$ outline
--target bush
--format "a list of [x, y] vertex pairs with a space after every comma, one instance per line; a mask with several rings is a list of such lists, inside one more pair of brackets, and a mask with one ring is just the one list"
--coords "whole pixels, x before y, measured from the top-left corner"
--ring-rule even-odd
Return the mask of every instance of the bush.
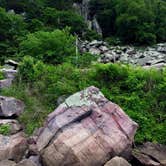
[[20, 45], [20, 52], [18, 56], [18, 57], [22, 57], [26, 55], [29, 55], [39, 60], [41, 60], [48, 63], [55, 64], [61, 63], [63, 62], [65, 57], [74, 55], [75, 53], [75, 38], [71, 35], [70, 35], [68, 30], [66, 29], [64, 30], [54, 30], [53, 32], [49, 32], [39, 31], [34, 33], [28, 34], [26, 40], [22, 41]]
[[0, 134], [4, 135], [8, 135], [10, 132], [10, 126], [6, 124], [7, 125], [0, 125]]

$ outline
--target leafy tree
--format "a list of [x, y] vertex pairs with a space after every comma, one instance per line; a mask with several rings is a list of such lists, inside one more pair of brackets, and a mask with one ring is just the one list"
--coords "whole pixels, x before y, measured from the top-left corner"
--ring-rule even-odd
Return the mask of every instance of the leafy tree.
[[39, 31], [34, 33], [28, 34], [26, 40], [22, 41], [20, 44], [20, 52], [18, 56], [20, 57], [21, 56], [29, 55], [37, 59], [43, 60], [45, 62], [55, 64], [61, 63], [63, 62], [65, 57], [75, 54], [75, 47], [74, 43], [75, 39], [71, 34], [70, 36], [68, 29], [64, 29], [66, 30], [55, 30], [51, 32], [49, 32]]
[[46, 8], [43, 12], [41, 19], [44, 23], [46, 25], [49, 27], [62, 29], [66, 27], [66, 26], [71, 27], [71, 32], [74, 33], [80, 34], [84, 31], [85, 31], [87, 27], [82, 17], [78, 15], [71, 11], [60, 11], [53, 8]]
[[0, 57], [0, 61], [2, 61], [9, 56], [10, 56], [16, 53], [19, 41], [19, 37], [24, 35], [26, 32], [26, 25], [22, 17], [19, 15], [11, 13], [7, 13], [3, 8], [0, 8], [0, 55], [3, 55]]

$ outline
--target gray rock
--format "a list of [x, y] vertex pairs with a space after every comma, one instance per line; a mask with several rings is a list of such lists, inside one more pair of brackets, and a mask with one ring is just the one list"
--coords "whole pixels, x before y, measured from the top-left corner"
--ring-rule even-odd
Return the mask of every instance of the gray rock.
[[34, 163], [37, 165], [35, 166], [42, 166], [40, 161], [40, 157], [38, 156], [30, 156], [29, 159], [30, 160]]
[[24, 110], [24, 103], [20, 100], [16, 99], [12, 97], [10, 97], [0, 96], [0, 116], [3, 117], [19, 116]]
[[5, 65], [6, 64], [15, 68], [12, 69], [16, 70], [19, 64], [19, 63], [15, 61], [8, 59], [10, 60], [5, 61]]
[[148, 142], [138, 147], [133, 150], [133, 156], [135, 160], [145, 166], [165, 166], [166, 164], [166, 146], [164, 145], [151, 143], [149, 142]]
[[8, 160], [2, 160], [4, 161], [0, 161], [0, 166], [15, 166], [16, 163], [14, 161]]
[[13, 79], [3, 79], [5, 80], [0, 80], [0, 89], [9, 88], [12, 84]]
[[161, 52], [166, 54], [166, 43], [162, 43], [164, 44], [160, 44], [156, 45], [158, 46], [157, 51]]
[[96, 48], [93, 48], [93, 47], [89, 49], [89, 53], [96, 55], [100, 55], [101, 52], [100, 49]]
[[129, 162], [124, 159], [124, 158], [116, 156], [117, 157], [115, 157], [106, 163], [104, 166], [131, 166], [131, 164], [127, 163]]
[[17, 164], [14, 166], [37, 166], [34, 162], [28, 159], [25, 159], [21, 161]]
[[0, 72], [3, 72], [5, 76], [5, 78], [14, 79], [17, 73], [17, 70], [10, 69], [6, 69], [4, 68], [0, 70], [2, 71]]

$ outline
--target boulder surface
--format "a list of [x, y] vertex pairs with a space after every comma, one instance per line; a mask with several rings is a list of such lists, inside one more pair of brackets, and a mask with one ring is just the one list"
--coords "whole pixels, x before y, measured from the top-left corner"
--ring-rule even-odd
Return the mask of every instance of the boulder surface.
[[8, 125], [10, 129], [9, 130], [9, 136], [11, 134], [15, 134], [22, 130], [22, 126], [21, 125], [17, 120], [11, 119], [0, 119], [0, 127], [4, 125]]
[[27, 148], [27, 142], [25, 137], [23, 133], [21, 132], [14, 135], [10, 136], [8, 136], [0, 135], [0, 161], [5, 160], [12, 160], [17, 162], [21, 160], [24, 155]]
[[123, 156], [128, 156], [133, 142], [135, 133], [137, 129], [138, 125], [127, 116], [119, 106], [113, 103], [104, 97], [104, 95], [100, 92], [98, 88], [92, 86], [71, 96], [64, 101], [56, 110], [49, 115], [47, 119], [43, 128], [39, 129], [38, 133], [36, 136], [36, 144], [41, 156], [42, 161], [45, 166], [62, 166], [66, 165], [75, 166], [102, 166], [113, 157], [118, 155]]
[[124, 158], [116, 156], [117, 157], [115, 157], [106, 163], [104, 166], [131, 166]]
[[0, 117], [5, 117], [18, 116], [23, 112], [24, 108], [24, 103], [21, 101], [12, 97], [10, 97], [0, 96]]
[[141, 164], [147, 166], [166, 166], [166, 147], [165, 145], [150, 143], [151, 142], [146, 142], [148, 143], [145, 143], [137, 148], [133, 150], [133, 155], [134, 159], [137, 164]]

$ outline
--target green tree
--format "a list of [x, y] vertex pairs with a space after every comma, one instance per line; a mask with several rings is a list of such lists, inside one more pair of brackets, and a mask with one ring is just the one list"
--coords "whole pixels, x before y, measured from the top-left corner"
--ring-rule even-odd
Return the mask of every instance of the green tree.
[[19, 37], [24, 35], [26, 32], [26, 25], [22, 17], [19, 15], [11, 13], [7, 13], [3, 8], [0, 8], [0, 52], [1, 58], [0, 56], [0, 61], [2, 61], [9, 56], [10, 56], [16, 53], [19, 41]]
[[75, 13], [71, 11], [60, 11], [53, 8], [47, 8], [45, 9], [44, 10], [41, 19], [44, 23], [46, 26], [56, 29], [54, 28], [62, 29], [66, 27], [66, 26], [71, 27], [71, 32], [74, 33], [80, 34], [87, 29], [87, 27], [82, 17]]
[[51, 32], [49, 32], [39, 31], [34, 33], [28, 34], [26, 40], [22, 41], [20, 45], [20, 51], [19, 56], [22, 56], [29, 55], [33, 57], [44, 61], [45, 62], [55, 64], [62, 63], [66, 57], [75, 54], [75, 47], [74, 43], [75, 39], [71, 34], [70, 36], [68, 29], [64, 29], [66, 30], [55, 30]]

